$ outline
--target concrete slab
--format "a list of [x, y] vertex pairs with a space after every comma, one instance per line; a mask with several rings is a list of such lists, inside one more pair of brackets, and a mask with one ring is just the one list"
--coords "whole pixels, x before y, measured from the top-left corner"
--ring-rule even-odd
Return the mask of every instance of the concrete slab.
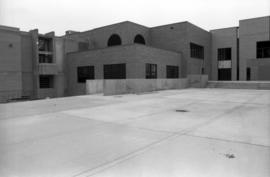
[[[116, 177], [127, 177], [125, 176], [134, 177], [149, 177], [147, 176], [162, 177], [166, 176], [175, 177], [203, 177], [207, 176], [211, 177], [215, 176], [222, 177], [255, 177], [253, 176], [264, 177], [269, 176], [270, 172], [269, 165], [269, 157], [270, 155], [269, 148], [265, 147], [252, 146], [245, 144], [241, 144], [230, 142], [187, 136], [178, 136], [167, 140], [167, 141], [154, 147], [149, 151], [137, 156], [110, 166], [105, 167], [100, 171], [93, 171], [81, 176], [90, 176], [101, 177], [105, 176]], [[233, 154], [235, 158], [228, 158], [225, 154]]]
[[[270, 176], [270, 91], [256, 90], [208, 89], [187, 89], [183, 90], [172, 90], [136, 95], [131, 94], [127, 95], [110, 96], [92, 95], [6, 104], [0, 104], [0, 176], [7, 177], [20, 176], [24, 177], [81, 176], [147, 176], [183, 176], [210, 177], [215, 176], [238, 177], [266, 177]], [[188, 112], [180, 112], [184, 109]]]

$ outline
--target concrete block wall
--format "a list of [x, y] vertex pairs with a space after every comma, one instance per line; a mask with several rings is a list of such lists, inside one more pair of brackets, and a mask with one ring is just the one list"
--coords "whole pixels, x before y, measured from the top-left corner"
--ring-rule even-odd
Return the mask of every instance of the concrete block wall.
[[251, 80], [254, 81], [270, 81], [270, 58], [268, 59], [249, 59], [246, 61], [247, 65], [247, 67], [250, 67], [251, 69]]
[[211, 56], [211, 64], [212, 62], [211, 68], [212, 72], [210, 76], [210, 80], [218, 80], [218, 49], [221, 48], [231, 48], [231, 52], [232, 70], [232, 80], [237, 80], [237, 45], [238, 31], [238, 27], [231, 27], [233, 28], [228, 28], [213, 30], [210, 31], [212, 36], [211, 45], [212, 45]]
[[92, 30], [79, 33], [75, 33], [71, 35], [69, 35], [69, 38], [79, 38], [84, 39], [89, 42], [89, 48], [92, 49], [97, 49], [106, 48], [109, 37], [113, 34], [117, 34], [121, 37], [122, 45], [132, 44], [134, 43], [134, 39], [137, 34], [139, 34], [143, 36], [147, 45], [148, 45], [149, 37], [149, 29], [146, 27], [132, 22], [126, 21], [124, 22], [123, 22], [98, 28]]
[[104, 80], [104, 91], [103, 89], [104, 95], [116, 95], [123, 94], [127, 93], [127, 80], [123, 79], [119, 80]]
[[[187, 56], [187, 75], [190, 74], [202, 74], [201, 70], [204, 68], [204, 72], [203, 74], [211, 75], [211, 33], [197, 26], [190, 23], [187, 23], [187, 37], [188, 41], [186, 53], [185, 55]], [[200, 45], [204, 47], [204, 59], [200, 59], [192, 58], [190, 56], [190, 42]]]
[[188, 81], [188, 86], [192, 88], [205, 88], [207, 86], [208, 80], [208, 75], [188, 75], [187, 79]]
[[166, 65], [170, 65], [181, 66], [181, 56], [177, 53], [137, 44], [131, 44], [133, 45], [128, 45], [111, 47], [103, 49], [87, 51], [83, 52], [76, 52], [68, 54], [68, 89], [69, 87], [68, 94], [71, 95], [79, 95], [85, 93], [85, 83], [77, 83], [77, 66], [94, 66], [95, 70], [95, 79], [103, 79], [103, 64], [115, 64], [126, 63], [126, 78], [130, 79], [139, 78], [145, 78], [145, 64], [148, 63], [157, 64], [157, 74], [158, 78], [166, 78]]
[[[111, 64], [128, 63], [128, 61], [131, 63], [136, 63], [136, 52], [135, 48], [131, 48], [128, 46], [122, 46], [120, 47], [112, 47], [102, 50], [94, 50], [82, 52], [78, 52], [70, 53], [67, 56], [67, 66], [68, 74], [67, 72], [68, 81], [67, 86], [68, 84], [68, 95], [80, 95], [85, 93], [85, 83], [78, 83], [77, 80], [77, 67], [82, 66], [94, 66], [95, 70], [95, 79], [103, 79], [103, 65], [106, 64]], [[135, 77], [136, 73], [132, 72], [127, 72], [127, 77]], [[126, 71], [130, 70], [128, 69], [129, 65], [126, 65]]]
[[87, 80], [86, 83], [86, 94], [94, 94], [103, 93], [104, 84], [104, 80]]
[[58, 97], [62, 97], [66, 95], [65, 92], [65, 91], [67, 88], [67, 83], [65, 73], [65, 69], [66, 65], [65, 56], [64, 49], [65, 51], [65, 39], [57, 37], [54, 38], [55, 48], [55, 59], [56, 71], [54, 83], [55, 87], [56, 96]]
[[141, 93], [154, 91], [172, 89], [180, 89], [188, 87], [188, 84], [187, 79], [183, 78], [181, 79], [132, 79], [112, 80], [104, 80], [104, 85], [103, 92], [104, 90], [104, 95], [114, 95], [130, 93]]
[[33, 53], [32, 38], [30, 34], [26, 32], [21, 32], [21, 51], [22, 77], [22, 87], [23, 91], [22, 92], [22, 96], [31, 97], [29, 98], [34, 98], [34, 92], [33, 73]]
[[251, 74], [252, 80], [261, 80], [260, 77], [265, 78], [263, 77], [268, 77], [264, 74], [269, 75], [269, 72], [264, 73], [261, 73], [261, 76], [257, 75], [255, 70], [259, 70], [257, 65], [250, 65], [248, 60], [256, 59], [258, 64], [260, 65], [264, 65], [268, 63], [269, 62], [266, 61], [270, 59], [269, 57], [267, 60], [261, 59], [257, 59], [257, 58], [256, 53], [256, 45], [258, 41], [269, 41], [270, 39], [270, 16], [266, 16], [268, 17], [261, 17], [252, 19], [240, 20], [239, 25], [239, 39], [240, 47], [239, 45], [240, 59], [240, 80], [246, 80], [246, 69], [247, 67], [251, 67]]
[[22, 74], [21, 53], [21, 39], [20, 35], [16, 29], [0, 29], [0, 83], [0, 102], [4, 102], [8, 99], [17, 98], [21, 97], [22, 93]]
[[186, 37], [187, 35], [187, 22], [181, 22], [183, 23], [178, 23], [174, 24], [166, 25], [150, 28], [150, 44], [154, 47], [161, 48], [167, 50], [174, 51], [179, 53], [182, 55], [183, 61], [181, 67], [181, 75], [185, 77], [187, 72], [186, 67], [187, 69], [187, 64], [188, 50], [187, 52], [188, 41]]
[[270, 81], [209, 81], [207, 87], [210, 88], [219, 88], [236, 89], [249, 89], [270, 90]]
[[[181, 53], [183, 57], [183, 60], [181, 73], [185, 78], [189, 74], [201, 74], [201, 68], [204, 67], [205, 73], [210, 75], [211, 69], [211, 58], [210, 54], [211, 40], [211, 34], [208, 32], [188, 22], [184, 22], [180, 23], [172, 24], [151, 28], [150, 31], [150, 37], [152, 46]], [[193, 58], [190, 57], [190, 42], [200, 45], [204, 46], [204, 60]]]
[[[126, 81], [127, 90], [126, 93], [139, 93], [155, 91], [159, 89], [162, 89], [160, 88], [161, 82], [159, 85], [158, 83], [162, 79], [130, 79]], [[104, 93], [105, 95], [107, 94], [105, 93]]]
[[38, 89], [38, 94], [37, 98], [41, 99], [46, 98], [52, 98], [57, 97], [56, 93], [54, 88], [45, 88], [47, 89], [43, 88], [45, 89]]
[[174, 79], [128, 79], [106, 80], [87, 80], [86, 87], [86, 94], [89, 94], [104, 93], [104, 95], [114, 95], [132, 93], [136, 93], [136, 94], [140, 93], [156, 91], [160, 90], [177, 89], [183, 89], [188, 87], [203, 88], [207, 86], [208, 80], [208, 75], [189, 75], [188, 78]]
[[[38, 83], [38, 74], [42, 73], [38, 64], [38, 60], [37, 43], [39, 34], [37, 29], [29, 32], [23, 32], [16, 28], [6, 27], [0, 26], [0, 100], [17, 97], [26, 96], [33, 98], [51, 96], [59, 97], [67, 95], [73, 95], [85, 93], [85, 84], [81, 84], [77, 83], [77, 76], [76, 67], [86, 65], [94, 65], [96, 79], [103, 79], [103, 64], [111, 64], [126, 63], [127, 77], [132, 79], [145, 78], [145, 63], [157, 64], [158, 74], [159, 79], [166, 77], [166, 65], [177, 65], [180, 69], [180, 77], [201, 74], [203, 67], [206, 74], [208, 74], [210, 79], [217, 80], [217, 48], [232, 47], [232, 80], [236, 80], [237, 70], [236, 64], [237, 60], [236, 55], [236, 51], [237, 37], [239, 37], [240, 69], [240, 80], [246, 80], [246, 68], [251, 67], [251, 80], [270, 80], [270, 58], [264, 59], [256, 59], [256, 43], [259, 41], [265, 41], [270, 40], [270, 16], [257, 18], [244, 20], [240, 20], [239, 29], [239, 36], [237, 36], [237, 27], [215, 30], [208, 32], [188, 22], [177, 23], [150, 28], [128, 21], [99, 28], [83, 32], [70, 34], [60, 37], [55, 37], [53, 32], [44, 35], [54, 37], [53, 48], [55, 66], [52, 73], [55, 77], [54, 81], [55, 89], [50, 89], [40, 90]], [[204, 46], [204, 60], [193, 58], [190, 57], [190, 42]], [[122, 45], [113, 47], [107, 47], [107, 41], [112, 34], [117, 34], [121, 37]], [[138, 34], [142, 35], [146, 41], [146, 45], [142, 45], [134, 44], [134, 37]], [[89, 51], [78, 52], [80, 42], [89, 42]], [[45, 73], [49, 73], [46, 69]]]

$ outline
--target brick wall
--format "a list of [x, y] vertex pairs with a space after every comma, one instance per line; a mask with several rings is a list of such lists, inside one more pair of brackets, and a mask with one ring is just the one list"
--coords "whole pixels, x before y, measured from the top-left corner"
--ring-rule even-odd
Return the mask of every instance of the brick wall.
[[113, 64], [126, 63], [126, 74], [127, 78], [145, 78], [145, 64], [150, 63], [157, 64], [157, 68], [158, 78], [166, 78], [166, 65], [181, 65], [181, 56], [177, 53], [146, 46], [137, 44], [132, 45], [117, 46], [103, 49], [81, 52], [70, 53], [68, 56], [68, 83], [69, 95], [85, 94], [85, 83], [77, 83], [77, 67], [80, 66], [90, 66], [90, 65], [95, 67], [95, 79], [103, 79], [103, 64]]
[[21, 39], [19, 34], [17, 31], [1, 30], [0, 28], [0, 84], [0, 102], [3, 101], [21, 96], [22, 88], [22, 78], [21, 57]]
[[[265, 41], [270, 40], [269, 26], [270, 26], [269, 22], [270, 22], [269, 16], [267, 17], [263, 17], [251, 19], [244, 20], [240, 20], [239, 31], [240, 47], [239, 45], [240, 51], [240, 80], [246, 80], [246, 69], [248, 66], [248, 60], [252, 59], [256, 59], [256, 43], [259, 41]], [[257, 74], [254, 76], [250, 76], [255, 79], [260, 80], [260, 79]], [[268, 73], [265, 74], [270, 74], [270, 72]], [[255, 68], [251, 68], [251, 70], [253, 69]]]
[[232, 80], [237, 80], [237, 27], [233, 27], [231, 28], [227, 28], [214, 30], [210, 31], [212, 35], [212, 46], [211, 55], [212, 61], [211, 59], [212, 65], [211, 64], [212, 71], [210, 79], [213, 80], [218, 80], [218, 49], [221, 48], [231, 48], [231, 52], [232, 70]]

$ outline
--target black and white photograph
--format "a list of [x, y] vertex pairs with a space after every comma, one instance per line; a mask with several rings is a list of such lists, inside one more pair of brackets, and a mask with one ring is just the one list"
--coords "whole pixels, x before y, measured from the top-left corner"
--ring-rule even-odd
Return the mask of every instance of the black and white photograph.
[[0, 0], [0, 177], [270, 177], [270, 0], [75, 0]]

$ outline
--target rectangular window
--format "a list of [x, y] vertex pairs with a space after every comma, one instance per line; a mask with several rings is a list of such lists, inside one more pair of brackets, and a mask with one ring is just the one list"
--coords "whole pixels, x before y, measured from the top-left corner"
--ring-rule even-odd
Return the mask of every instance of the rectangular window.
[[270, 41], [260, 41], [262, 42], [257, 42], [257, 58], [270, 58]]
[[220, 61], [227, 60], [231, 60], [231, 48], [219, 48], [218, 51], [218, 60]]
[[49, 54], [39, 54], [39, 63], [53, 63], [53, 56]]
[[224, 81], [228, 81], [231, 80], [231, 69], [229, 68], [220, 68], [222, 69], [218, 69], [218, 80]]
[[39, 87], [42, 88], [53, 88], [54, 76], [52, 75], [40, 75], [39, 78]]
[[191, 43], [190, 44], [190, 57], [194, 58], [203, 59], [204, 59], [204, 47], [197, 44]]
[[166, 68], [167, 78], [179, 78], [179, 67], [177, 66], [171, 66], [167, 65]]
[[77, 82], [80, 83], [85, 83], [87, 79], [88, 80], [92, 80], [95, 79], [94, 66], [81, 66], [77, 68]]
[[53, 51], [53, 42], [52, 38], [44, 37], [39, 37], [38, 40], [38, 50], [41, 51], [48, 51], [46, 52], [50, 51], [49, 52]]
[[157, 64], [146, 64], [146, 79], [156, 79], [157, 77]]
[[109, 65], [104, 65], [103, 69], [104, 71], [104, 79], [126, 79], [126, 64], [107, 64]]

